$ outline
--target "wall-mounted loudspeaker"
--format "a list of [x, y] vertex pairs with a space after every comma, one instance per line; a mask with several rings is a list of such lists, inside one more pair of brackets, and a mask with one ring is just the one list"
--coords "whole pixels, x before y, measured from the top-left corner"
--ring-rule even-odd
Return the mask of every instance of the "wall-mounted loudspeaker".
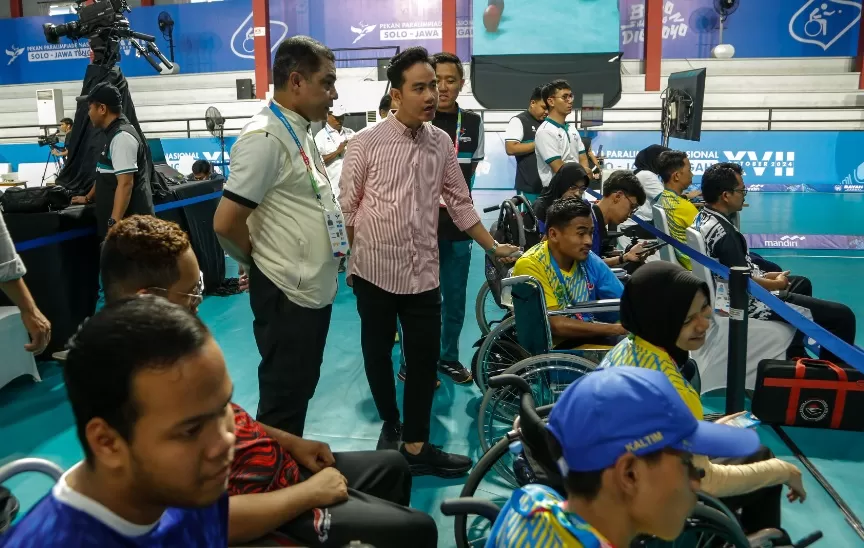
[[237, 99], [240, 100], [250, 100], [254, 99], [254, 88], [252, 83], [252, 79], [236, 79]]

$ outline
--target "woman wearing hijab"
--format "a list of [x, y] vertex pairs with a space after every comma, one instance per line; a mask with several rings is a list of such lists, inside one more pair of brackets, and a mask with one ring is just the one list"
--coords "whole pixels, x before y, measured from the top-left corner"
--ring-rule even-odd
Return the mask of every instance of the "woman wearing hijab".
[[544, 187], [540, 195], [531, 206], [538, 220], [540, 232], [545, 234], [545, 226], [546, 212], [549, 206], [556, 200], [563, 198], [577, 197], [581, 199], [590, 180], [588, 175], [580, 163], [565, 163], [553, 177], [548, 186]]
[[[634, 366], [659, 370], [667, 376], [698, 420], [705, 418], [699, 394], [680, 372], [689, 361], [689, 353], [702, 347], [711, 321], [712, 309], [707, 285], [681, 266], [666, 262], [653, 262], [638, 269], [624, 288], [620, 306], [621, 325], [631, 333], [607, 354], [599, 367]], [[799, 470], [793, 465], [775, 458], [768, 448], [764, 448], [747, 459], [708, 460], [705, 456], [694, 456], [694, 462], [706, 472], [701, 484], [702, 491], [720, 498], [734, 512], [740, 511], [741, 525], [748, 535], [763, 529], [780, 527], [780, 502], [783, 484], [789, 485], [788, 501], [803, 501], [806, 497]], [[720, 418], [717, 423], [728, 422], [738, 414]]]

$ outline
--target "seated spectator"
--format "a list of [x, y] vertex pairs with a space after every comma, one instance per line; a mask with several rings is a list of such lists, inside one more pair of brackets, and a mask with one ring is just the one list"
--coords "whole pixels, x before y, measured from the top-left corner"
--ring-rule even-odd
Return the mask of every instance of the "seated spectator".
[[541, 193], [531, 206], [538, 220], [541, 233], [545, 233], [545, 223], [547, 208], [555, 201], [562, 198], [583, 198], [584, 190], [588, 187], [589, 177], [580, 163], [569, 163], [563, 165], [553, 177], [549, 185], [543, 188]]
[[194, 161], [192, 168], [192, 173], [186, 178], [189, 180], [200, 181], [207, 180], [212, 178], [212, 165], [208, 160], [201, 159]]
[[[271, 539], [288, 537], [307, 546], [331, 545], [342, 546], [356, 539], [378, 546], [399, 545], [436, 546], [437, 530], [434, 522], [428, 515], [408, 509], [412, 479], [406, 462], [397, 451], [332, 453], [327, 444], [303, 439], [256, 421], [238, 405], [232, 403], [237, 441], [228, 486], [230, 496], [229, 540], [232, 544], [243, 543], [272, 533]], [[135, 216], [123, 220], [110, 230], [102, 250], [101, 269], [106, 302], [141, 293], [156, 293], [195, 312], [201, 300], [197, 261], [186, 234], [176, 224], [153, 217]]]
[[[691, 226], [698, 213], [697, 208], [689, 201], [701, 194], [698, 190], [684, 195], [685, 190], [691, 186], [693, 175], [690, 162], [685, 152], [669, 150], [661, 153], [658, 158], [657, 163], [658, 172], [664, 184], [664, 189], [657, 198], [657, 202], [666, 212], [671, 237], [686, 244], [686, 228]], [[688, 256], [675, 249], [675, 254], [680, 264], [688, 270], [692, 270], [691, 261]]]
[[200, 547], [226, 546], [228, 542], [228, 498], [225, 494], [235, 443], [233, 413], [229, 402], [233, 388], [221, 351], [202, 322], [181, 307], [153, 295], [111, 302], [85, 323], [69, 343], [71, 348], [62, 372], [85, 459], [67, 471], [49, 492], [0, 542], [4, 547], [59, 546], [66, 548], [90, 547], [169, 546]]
[[626, 253], [621, 253], [616, 249], [615, 241], [609, 241], [608, 230], [608, 225], [617, 225], [628, 219], [646, 200], [646, 196], [639, 181], [631, 172], [624, 170], [618, 170], [611, 174], [608, 179], [603, 185], [603, 197], [592, 205], [592, 211], [594, 230], [592, 246], [592, 251], [603, 259], [604, 263], [611, 267], [624, 265], [626, 263], [642, 263], [646, 257], [642, 255], [643, 245], [640, 241]]
[[[590, 205], [577, 197], [555, 201], [547, 211], [547, 239], [529, 250], [516, 261], [512, 276], [528, 275], [537, 278], [543, 289], [547, 310], [561, 310], [580, 303], [600, 299], [614, 299], [620, 297], [623, 287], [612, 271], [591, 250], [593, 230]], [[582, 314], [577, 317], [555, 316], [549, 318], [551, 332], [556, 345], [570, 348], [586, 344], [616, 344], [619, 338], [627, 333], [619, 323], [601, 323], [590, 314]]]
[[696, 503], [702, 472], [694, 463], [693, 453], [743, 458], [759, 448], [758, 436], [750, 430], [698, 421], [693, 416], [662, 373], [637, 368], [624, 367], [594, 372], [579, 379], [566, 389], [550, 414], [547, 430], [551, 455], [558, 463], [565, 480], [566, 502], [551, 488], [536, 484], [517, 489], [495, 522], [487, 547], [531, 546], [535, 548], [570, 547], [628, 547], [637, 536], [648, 534], [670, 542], [679, 537]]
[[[844, 304], [813, 298], [811, 281], [804, 276], [791, 276], [789, 271], [777, 272], [763, 272], [750, 256], [746, 240], [729, 219], [730, 215], [742, 211], [747, 192], [742, 178], [734, 164], [720, 163], [708, 168], [703, 176], [702, 185], [706, 206], [693, 224], [699, 230], [705, 241], [707, 254], [725, 266], [750, 266], [753, 281], [769, 291], [776, 291], [779, 298], [788, 303], [809, 310], [813, 321], [849, 344], [854, 344], [856, 331], [856, 318], [852, 310]], [[749, 316], [755, 319], [777, 321], [785, 321], [781, 316], [757, 299], [749, 297]], [[807, 356], [804, 345], [805, 335], [799, 330], [789, 348], [789, 358]], [[842, 360], [828, 350], [822, 347], [819, 358], [837, 363]]]
[[[702, 421], [704, 413], [699, 394], [682, 374], [681, 369], [688, 365], [688, 352], [697, 350], [704, 345], [712, 314], [708, 286], [681, 266], [666, 262], [652, 262], [636, 271], [626, 286], [621, 299], [621, 323], [632, 334], [606, 355], [600, 367], [631, 366], [657, 370], [665, 374], [695, 418]], [[745, 459], [713, 462], [695, 450], [694, 462], [706, 471], [700, 489], [709, 494], [721, 497], [724, 503], [740, 516], [742, 527], [749, 535], [764, 528], [780, 528], [780, 505], [783, 483], [790, 486], [789, 501], [802, 500], [806, 497], [799, 470], [793, 465], [775, 458], [767, 448], [763, 447]], [[732, 415], [716, 421], [722, 423], [738, 415]]]

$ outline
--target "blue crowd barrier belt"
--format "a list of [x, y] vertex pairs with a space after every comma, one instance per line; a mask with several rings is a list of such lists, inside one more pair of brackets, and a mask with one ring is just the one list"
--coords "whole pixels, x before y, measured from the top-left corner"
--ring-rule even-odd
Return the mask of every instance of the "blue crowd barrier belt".
[[[818, 342], [822, 347], [826, 348], [852, 367], [864, 372], [864, 350], [856, 346], [850, 345], [814, 322], [805, 317], [773, 294], [750, 279], [748, 283], [748, 290], [751, 296], [761, 301], [794, 327]], [[639, 218], [634, 215], [630, 218], [641, 227], [649, 232], [678, 251], [688, 256], [694, 261], [706, 267], [714, 273], [725, 279], [729, 280], [729, 268], [658, 230], [654, 225]], [[596, 199], [603, 198], [600, 194], [590, 189], [584, 191]]]
[[[70, 230], [47, 236], [15, 243], [15, 248], [18, 253], [37, 248], [62, 242], [73, 239], [91, 235], [96, 233], [95, 228], [83, 228]], [[188, 206], [207, 201], [220, 198], [222, 195], [222, 191], [217, 191], [211, 193], [157, 205], [153, 208], [156, 213]]]

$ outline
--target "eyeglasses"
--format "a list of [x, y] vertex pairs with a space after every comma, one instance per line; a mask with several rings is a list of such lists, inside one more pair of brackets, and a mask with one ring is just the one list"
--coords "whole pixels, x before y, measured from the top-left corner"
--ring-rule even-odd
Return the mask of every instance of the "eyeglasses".
[[705, 475], [705, 470], [696, 466], [693, 461], [693, 455], [690, 453], [683, 453], [679, 455], [682, 462], [687, 469], [690, 479], [695, 480], [702, 480]]
[[739, 192], [743, 195], [741, 196], [745, 196], [747, 195], [749, 191], [747, 189], [743, 188], [733, 188], [735, 189], [731, 189], [729, 192], [736, 193], [734, 192]]
[[194, 309], [203, 302], [204, 283], [203, 276], [203, 272], [199, 270], [199, 281], [192, 293], [187, 293], [175, 291], [159, 287], [151, 287], [147, 289], [156, 292], [171, 293], [189, 298], [189, 308]]

